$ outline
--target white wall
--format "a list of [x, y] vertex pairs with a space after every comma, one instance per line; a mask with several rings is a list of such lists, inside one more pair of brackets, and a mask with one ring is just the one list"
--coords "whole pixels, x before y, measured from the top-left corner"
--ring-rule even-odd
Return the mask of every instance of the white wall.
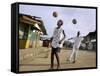
[[[11, 23], [11, 17], [10, 13], [11, 14], [10, 10], [11, 10], [10, 4], [17, 1], [23, 1], [27, 2], [29, 1], [35, 3], [33, 2], [38, 3], [42, 3], [57, 4], [73, 5], [89, 6], [97, 6], [98, 8], [98, 13], [100, 13], [100, 0], [2, 0], [0, 3], [0, 36], [1, 34], [0, 39], [0, 76], [18, 76], [15, 74], [10, 72], [10, 60], [11, 62], [10, 58], [11, 54], [10, 46], [11, 48], [10, 43], [11, 45], [10, 41], [11, 42], [10, 38], [12, 37], [10, 37], [11, 33], [10, 35], [11, 29], [10, 30]], [[75, 75], [80, 76], [98, 76], [100, 72], [100, 61], [99, 57], [100, 53], [98, 50], [98, 65], [99, 69], [84, 70], [70, 71], [57, 72], [37, 73], [20, 74], [18, 75], [20, 76], [54, 76], [52, 75], [59, 76], [77, 76]], [[100, 15], [98, 15], [98, 23], [100, 19]], [[100, 40], [100, 35], [99, 33], [98, 40], [99, 38]], [[98, 29], [100, 29], [100, 26], [98, 26]], [[100, 25], [100, 23], [97, 24]], [[100, 30], [97, 31], [100, 32]], [[100, 42], [99, 40], [97, 41]], [[99, 46], [99, 43], [98, 44]]]

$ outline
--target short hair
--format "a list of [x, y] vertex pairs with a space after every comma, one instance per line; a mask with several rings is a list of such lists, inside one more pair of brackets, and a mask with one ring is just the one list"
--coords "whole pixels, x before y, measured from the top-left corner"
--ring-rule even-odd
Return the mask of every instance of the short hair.
[[60, 25], [63, 25], [63, 21], [62, 20], [58, 20], [57, 24], [58, 23], [60, 22]]
[[80, 35], [80, 31], [79, 31], [76, 33]]

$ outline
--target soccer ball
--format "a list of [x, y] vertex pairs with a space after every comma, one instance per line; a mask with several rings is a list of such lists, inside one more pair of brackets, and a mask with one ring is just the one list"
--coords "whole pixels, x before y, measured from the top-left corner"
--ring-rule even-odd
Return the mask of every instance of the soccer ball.
[[57, 12], [54, 11], [53, 13], [53, 17], [57, 17], [58, 16]]
[[77, 20], [75, 19], [73, 19], [72, 22], [73, 24], [77, 24]]

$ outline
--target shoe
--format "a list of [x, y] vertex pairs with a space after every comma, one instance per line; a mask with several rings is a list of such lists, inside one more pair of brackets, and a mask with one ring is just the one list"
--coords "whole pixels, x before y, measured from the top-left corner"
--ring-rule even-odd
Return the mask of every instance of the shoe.
[[75, 60], [71, 61], [72, 60], [65, 60], [68, 61], [70, 63], [75, 63]]
[[57, 66], [57, 69], [60, 69], [60, 66]]
[[66, 61], [70, 61], [68, 58]]
[[74, 61], [71, 62], [74, 63], [75, 63], [75, 59]]
[[53, 70], [53, 68], [49, 68], [49, 70]]

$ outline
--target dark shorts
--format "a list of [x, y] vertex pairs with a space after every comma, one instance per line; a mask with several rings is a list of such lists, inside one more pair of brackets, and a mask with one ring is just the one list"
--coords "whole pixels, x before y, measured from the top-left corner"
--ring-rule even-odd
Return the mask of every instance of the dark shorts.
[[60, 52], [60, 48], [59, 47], [55, 48], [52, 47], [52, 51], [55, 52]]

